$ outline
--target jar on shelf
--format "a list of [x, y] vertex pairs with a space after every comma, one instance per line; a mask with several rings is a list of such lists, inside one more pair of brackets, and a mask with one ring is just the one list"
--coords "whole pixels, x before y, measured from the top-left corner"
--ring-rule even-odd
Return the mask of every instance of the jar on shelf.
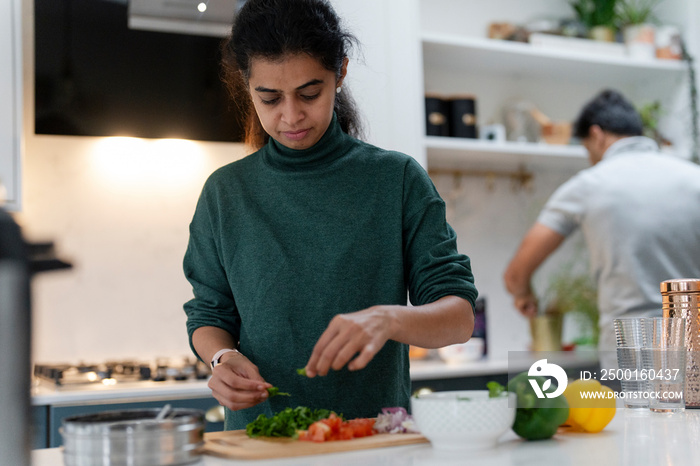
[[450, 100], [450, 136], [454, 137], [469, 138], [477, 138], [476, 99], [474, 95], [463, 95], [453, 96]]
[[438, 94], [426, 94], [425, 99], [426, 129], [427, 136], [449, 136], [450, 130], [449, 119], [450, 107], [450, 103], [448, 99]]
[[660, 59], [680, 60], [682, 57], [681, 36], [678, 28], [670, 25], [664, 25], [657, 28], [655, 37], [656, 57]]

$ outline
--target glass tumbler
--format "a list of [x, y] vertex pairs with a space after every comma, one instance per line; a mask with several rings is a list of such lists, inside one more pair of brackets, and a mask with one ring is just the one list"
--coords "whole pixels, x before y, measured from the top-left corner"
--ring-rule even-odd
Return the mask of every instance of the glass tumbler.
[[684, 411], [685, 405], [686, 357], [687, 353], [685, 345], [686, 319], [678, 317], [657, 317], [655, 318], [644, 318], [643, 326], [644, 343], [642, 349], [642, 359], [643, 369], [642, 374], [648, 381], [649, 407], [652, 412], [672, 413]]
[[618, 372], [623, 376], [619, 377], [624, 404], [628, 408], [649, 408], [648, 387], [648, 380], [642, 377], [642, 348], [644, 343], [643, 330], [643, 318], [619, 318], [614, 320], [615, 336], [616, 334]]

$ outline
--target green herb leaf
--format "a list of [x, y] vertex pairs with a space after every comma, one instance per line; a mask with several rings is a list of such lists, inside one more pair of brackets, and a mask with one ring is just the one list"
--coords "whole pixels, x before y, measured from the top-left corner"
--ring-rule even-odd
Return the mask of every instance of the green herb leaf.
[[324, 409], [319, 409], [313, 410], [307, 407], [299, 406], [295, 408], [287, 408], [280, 412], [269, 418], [265, 414], [261, 414], [253, 421], [246, 426], [246, 432], [249, 437], [254, 438], [262, 436], [271, 437], [289, 437], [296, 438], [298, 430], [306, 430], [312, 423], [330, 416], [331, 411]]
[[489, 398], [494, 398], [502, 396], [502, 394], [506, 391], [506, 387], [495, 381], [491, 381], [487, 383], [487, 387], [489, 391]]
[[307, 375], [305, 367], [296, 370], [297, 373], [302, 376], [307, 377]]
[[284, 392], [280, 392], [280, 388], [274, 386], [268, 388], [267, 391], [269, 395], [269, 399], [270, 397], [279, 396], [292, 396], [288, 393]]

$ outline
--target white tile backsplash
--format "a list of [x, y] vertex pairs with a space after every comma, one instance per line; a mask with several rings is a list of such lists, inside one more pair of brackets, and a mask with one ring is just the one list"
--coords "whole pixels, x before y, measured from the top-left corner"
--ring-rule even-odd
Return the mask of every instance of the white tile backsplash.
[[[126, 149], [121, 153], [106, 153], [101, 146], [105, 138], [28, 137], [24, 166], [24, 207], [19, 219], [29, 240], [51, 240], [55, 242], [58, 253], [75, 264], [72, 270], [38, 275], [33, 282], [33, 357], [36, 362], [96, 362], [112, 358], [151, 358], [189, 355], [182, 304], [191, 297], [191, 289], [182, 272], [182, 260], [188, 239], [188, 228], [203, 182], [213, 170], [244, 155], [243, 146], [234, 144], [184, 142], [184, 150], [170, 148], [171, 158], [159, 152], [158, 141], [142, 140], [140, 149]], [[184, 164], [189, 168], [185, 176], [169, 164]]]

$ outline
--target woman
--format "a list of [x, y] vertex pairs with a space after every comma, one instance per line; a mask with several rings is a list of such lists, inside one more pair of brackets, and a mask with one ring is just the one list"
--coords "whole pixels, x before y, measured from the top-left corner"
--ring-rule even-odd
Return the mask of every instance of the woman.
[[[226, 429], [242, 428], [261, 413], [272, 414], [292, 405], [331, 409], [349, 418], [374, 416], [385, 406], [408, 406], [410, 394], [408, 346], [439, 347], [468, 340], [473, 328], [473, 305], [477, 295], [468, 257], [457, 253], [455, 233], [445, 221], [445, 206], [424, 170], [409, 156], [379, 149], [350, 136], [358, 132], [357, 116], [343, 83], [348, 67], [347, 50], [355, 39], [343, 30], [334, 11], [326, 0], [248, 0], [239, 13], [223, 50], [225, 78], [233, 93], [245, 88], [249, 105], [246, 141], [258, 150], [246, 158], [218, 169], [206, 182], [190, 227], [190, 239], [184, 262], [185, 273], [194, 290], [194, 299], [185, 304], [191, 348], [204, 362], [212, 360], [213, 374], [209, 384], [214, 396], [227, 409]], [[292, 396], [267, 399], [267, 387], [276, 386]], [[415, 307], [407, 307], [407, 290]], [[298, 375], [298, 368], [305, 368], [307, 377]]]

